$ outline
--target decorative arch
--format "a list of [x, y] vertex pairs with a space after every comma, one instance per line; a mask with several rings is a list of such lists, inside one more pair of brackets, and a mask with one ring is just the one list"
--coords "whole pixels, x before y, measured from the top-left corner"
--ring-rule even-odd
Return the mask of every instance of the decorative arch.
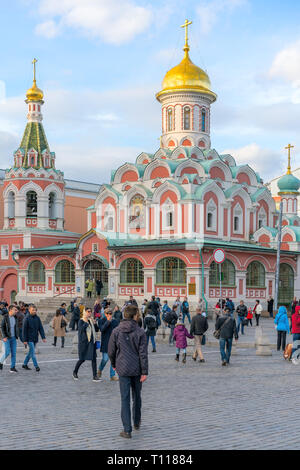
[[173, 150], [173, 151], [171, 155], [171, 159], [178, 159], [180, 155], [183, 155], [184, 158], [187, 158], [187, 154], [185, 149], [183, 147], [179, 146]]
[[198, 176], [205, 177], [205, 172], [200, 162], [198, 162], [195, 160], [190, 159], [187, 161], [185, 161], [179, 164], [176, 169], [174, 174], [174, 178], [182, 176], [185, 174], [197, 174]]
[[144, 174], [143, 181], [147, 181], [153, 179], [170, 177], [170, 169], [167, 163], [161, 160], [155, 159], [146, 167]]
[[[177, 201], [181, 199], [181, 195], [179, 189], [174, 185], [167, 181], [166, 181], [156, 189], [153, 195], [152, 199], [153, 203], [160, 203], [163, 198], [164, 193], [168, 192], [176, 195]], [[174, 202], [172, 197], [170, 195], [171, 200]]]
[[239, 184], [245, 183], [245, 184], [253, 186], [257, 186], [257, 178], [256, 174], [252, 168], [248, 165], [244, 165], [240, 167], [237, 170], [235, 178], [238, 180]]
[[126, 163], [125, 164], [118, 168], [115, 174], [114, 179], [114, 183], [124, 183], [127, 181], [131, 182], [129, 181], [135, 182], [133, 181], [138, 181], [139, 177], [138, 171], [134, 164]]

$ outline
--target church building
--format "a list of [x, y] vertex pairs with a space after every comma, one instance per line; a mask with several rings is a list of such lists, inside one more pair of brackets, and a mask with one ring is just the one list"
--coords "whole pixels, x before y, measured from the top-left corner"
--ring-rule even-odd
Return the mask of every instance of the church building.
[[[247, 164], [239, 165], [231, 155], [219, 154], [211, 145], [211, 112], [218, 95], [213, 91], [207, 73], [193, 63], [190, 57], [186, 22], [186, 34], [183, 60], [166, 73], [156, 98], [161, 106], [162, 133], [158, 150], [152, 153], [144, 152], [137, 156], [135, 163], [127, 162], [112, 172], [110, 182], [101, 185], [94, 201], [87, 209], [87, 230], [81, 234], [64, 229], [65, 180], [62, 173], [55, 166], [55, 153], [50, 150], [42, 124], [43, 92], [36, 87], [35, 77], [33, 86], [27, 93], [28, 121], [20, 147], [14, 154], [13, 166], [5, 172], [4, 189], [4, 226], [0, 234], [1, 256], [0, 263], [17, 276], [17, 299], [35, 300], [56, 295], [84, 297], [86, 279], [101, 279], [104, 286], [102, 294], [107, 295], [121, 303], [132, 294], [139, 303], [153, 295], [172, 302], [177, 296], [187, 296], [192, 305], [201, 297], [212, 307], [220, 297], [230, 297], [235, 303], [242, 299], [251, 307], [258, 298], [265, 308], [267, 299], [275, 294], [275, 273], [279, 214], [270, 190], [265, 186], [259, 174]], [[297, 202], [300, 180], [291, 174], [290, 165], [287, 174], [278, 181], [279, 195], [284, 203], [279, 291], [279, 302], [289, 304], [294, 296], [300, 297], [299, 279], [300, 263], [300, 219], [297, 213]], [[221, 267], [221, 292], [219, 266], [212, 260], [215, 248], [223, 248], [226, 258]], [[3, 290], [3, 297], [10, 295], [9, 290]]]

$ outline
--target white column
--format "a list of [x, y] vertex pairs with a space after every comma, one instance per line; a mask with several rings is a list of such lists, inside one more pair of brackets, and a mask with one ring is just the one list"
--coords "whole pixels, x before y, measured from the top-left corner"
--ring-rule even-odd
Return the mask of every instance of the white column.
[[49, 227], [49, 219], [48, 215], [49, 209], [48, 204], [49, 206], [48, 198], [49, 197], [45, 196], [38, 195], [37, 198], [38, 202], [37, 221], [37, 227], [43, 229], [48, 229]]
[[26, 225], [25, 221], [26, 215], [26, 196], [17, 194], [15, 198], [15, 228], [24, 228]]
[[155, 237], [156, 239], [160, 238], [160, 208], [159, 203], [155, 203], [154, 208], [154, 213], [155, 225], [154, 229]]
[[179, 237], [182, 237], [182, 206], [178, 201], [176, 205], [177, 211], [177, 232]]

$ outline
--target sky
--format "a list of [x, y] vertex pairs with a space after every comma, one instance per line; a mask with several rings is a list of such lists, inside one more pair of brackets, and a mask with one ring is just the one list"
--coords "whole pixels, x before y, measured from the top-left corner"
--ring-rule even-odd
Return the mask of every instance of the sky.
[[293, 0], [221, 0], [108, 0], [12, 0], [1, 3], [0, 20], [0, 37], [2, 48], [0, 68], [0, 168], [7, 168], [12, 164], [14, 152], [19, 146], [26, 123], [27, 106], [24, 102], [26, 91], [32, 84], [32, 58], [37, 57], [37, 85], [44, 91], [43, 122], [51, 151], [56, 151], [56, 167], [64, 172], [66, 178], [101, 183], [109, 182], [111, 170], [117, 168], [126, 161], [133, 162], [142, 151], [153, 153], [158, 149], [161, 129], [161, 107], [155, 98], [166, 71], [179, 63], [183, 56], [184, 32], [180, 26], [187, 18], [193, 22], [189, 31], [190, 57], [194, 63], [208, 72], [214, 92], [218, 95], [217, 102], [212, 105], [211, 132], [212, 147], [220, 153], [232, 153], [238, 164], [247, 163], [260, 173], [265, 182], [285, 172], [287, 161], [286, 146], [290, 143], [295, 146], [292, 153], [292, 168], [300, 167], [300, 2]]

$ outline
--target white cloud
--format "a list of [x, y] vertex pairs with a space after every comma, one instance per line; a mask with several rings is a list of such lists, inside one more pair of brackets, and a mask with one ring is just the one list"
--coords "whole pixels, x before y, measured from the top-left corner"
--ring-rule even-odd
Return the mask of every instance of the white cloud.
[[205, 34], [209, 33], [215, 25], [221, 16], [228, 12], [230, 13], [239, 7], [246, 5], [249, 2], [246, 0], [202, 0], [200, 4], [196, 11], [198, 16], [200, 20], [201, 32]]
[[37, 25], [35, 29], [36, 34], [42, 36], [46, 37], [47, 39], [51, 39], [59, 35], [61, 30], [60, 26], [53, 21], [54, 20], [50, 20], [44, 22]]
[[294, 87], [300, 87], [300, 39], [294, 43], [281, 50], [275, 57], [272, 64], [270, 69], [269, 74], [271, 78], [281, 78], [286, 80], [292, 83]]
[[108, 43], [119, 45], [119, 44], [131, 41], [134, 37], [146, 31], [152, 23], [154, 15], [150, 7], [139, 6], [132, 0], [40, 0], [39, 12], [42, 17], [48, 19], [36, 26], [36, 32], [47, 37], [53, 37], [59, 33], [63, 28], [72, 28], [77, 30], [85, 36], [100, 39]]
[[231, 154], [236, 160], [237, 165], [247, 164], [257, 172], [259, 173], [262, 178], [266, 175], [268, 179], [277, 176], [280, 172], [284, 170], [285, 158], [283, 152], [281, 153], [274, 151], [275, 150], [260, 147], [257, 143], [253, 143], [243, 147], [227, 149], [220, 153], [227, 154]]

